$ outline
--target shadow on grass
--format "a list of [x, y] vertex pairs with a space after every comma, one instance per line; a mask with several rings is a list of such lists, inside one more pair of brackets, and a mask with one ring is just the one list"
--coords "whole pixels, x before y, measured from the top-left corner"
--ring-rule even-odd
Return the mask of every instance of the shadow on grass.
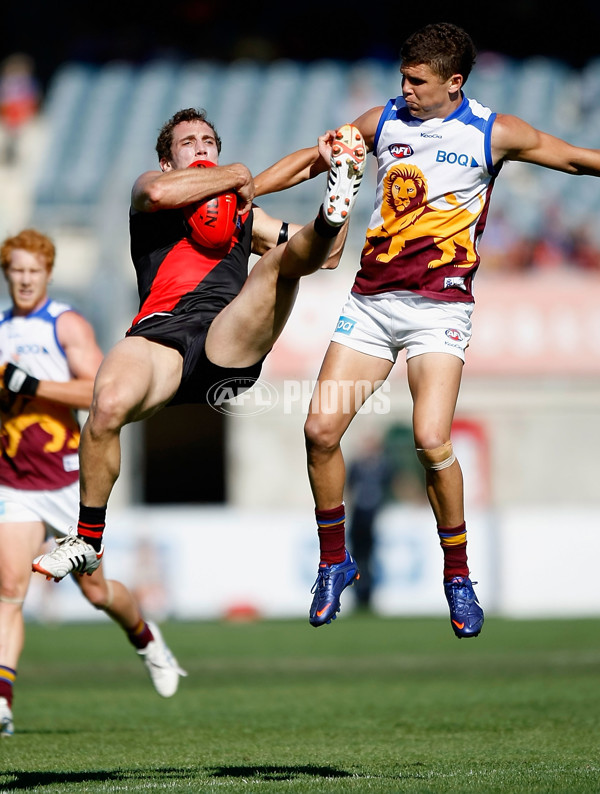
[[[50, 772], [37, 771], [23, 772], [17, 771], [0, 776], [0, 788], [1, 792], [12, 791], [29, 790], [34, 787], [47, 786], [61, 784], [70, 784], [115, 781], [130, 781], [134, 780], [138, 782], [144, 778], [149, 779], [164, 775], [167, 779], [190, 779], [190, 770], [165, 768], [167, 769], [143, 770], [133, 770]], [[4, 777], [7, 781], [3, 782]]]
[[304, 775], [323, 778], [342, 777], [351, 777], [351, 773], [330, 767], [314, 766], [227, 766], [203, 768], [171, 768], [116, 770], [109, 771], [49, 772], [36, 771], [26, 772], [17, 771], [6, 774], [0, 774], [0, 788], [2, 792], [13, 791], [27, 791], [34, 787], [47, 786], [59, 784], [70, 784], [115, 781], [135, 781], [139, 783], [144, 780], [190, 780], [197, 776], [203, 778], [251, 778], [255, 781], [291, 780]]
[[229, 777], [240, 778], [252, 778], [256, 780], [292, 780], [301, 775], [326, 778], [331, 777], [352, 777], [350, 772], [329, 767], [306, 765], [308, 766], [225, 766], [214, 768], [210, 776], [217, 778], [225, 778]]

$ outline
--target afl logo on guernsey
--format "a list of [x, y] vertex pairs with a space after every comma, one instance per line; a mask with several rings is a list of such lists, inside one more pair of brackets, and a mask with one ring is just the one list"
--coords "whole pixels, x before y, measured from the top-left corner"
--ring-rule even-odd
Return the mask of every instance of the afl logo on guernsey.
[[388, 146], [388, 150], [393, 157], [400, 159], [413, 155], [414, 151], [411, 145], [407, 144], [399, 143], [393, 143]]

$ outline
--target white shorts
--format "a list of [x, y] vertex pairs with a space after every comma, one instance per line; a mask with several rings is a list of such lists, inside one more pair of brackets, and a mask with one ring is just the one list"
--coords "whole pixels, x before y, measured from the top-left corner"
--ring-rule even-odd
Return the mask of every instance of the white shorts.
[[62, 489], [37, 491], [20, 490], [0, 485], [0, 523], [15, 523], [40, 521], [45, 525], [47, 538], [51, 535], [60, 536], [67, 534], [70, 527], [76, 526], [79, 507], [79, 482], [74, 483]]
[[425, 353], [437, 352], [450, 353], [465, 361], [465, 350], [469, 343], [472, 330], [471, 318], [474, 303], [448, 302], [433, 300], [408, 291], [398, 291], [370, 296], [350, 293], [337, 324], [332, 340], [361, 352], [380, 358], [395, 362], [400, 350], [405, 349], [407, 359]]

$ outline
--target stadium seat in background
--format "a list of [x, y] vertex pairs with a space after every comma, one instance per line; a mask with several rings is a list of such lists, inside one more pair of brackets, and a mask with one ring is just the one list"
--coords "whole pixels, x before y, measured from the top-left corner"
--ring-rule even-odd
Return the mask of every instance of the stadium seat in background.
[[218, 99], [221, 95], [223, 78], [225, 71], [222, 66], [210, 61], [193, 60], [183, 63], [178, 71], [166, 109], [166, 115], [165, 120], [181, 109], [190, 107], [203, 108], [207, 111], [207, 116], [211, 121]]
[[78, 209], [78, 213], [90, 213], [111, 169], [110, 165], [115, 151], [120, 147], [121, 120], [127, 119], [135, 78], [134, 70], [130, 65], [115, 62], [93, 73], [87, 93], [86, 103], [77, 121], [77, 134], [69, 154], [69, 167], [65, 169], [62, 179], [62, 201]]
[[[258, 173], [287, 152], [288, 143], [296, 125], [296, 100], [302, 85], [304, 70], [300, 64], [289, 61], [278, 61], [266, 67], [258, 77], [260, 84], [252, 110], [251, 118], [244, 122], [244, 160], [254, 172]], [[221, 108], [221, 117], [227, 110]]]
[[48, 131], [44, 155], [38, 179], [34, 189], [34, 219], [42, 223], [47, 219], [50, 225], [61, 221], [56, 216], [62, 195], [62, 177], [68, 161], [69, 153], [76, 142], [78, 126], [76, 122], [81, 119], [86, 111], [86, 101], [94, 71], [89, 67], [75, 63], [67, 64], [57, 71], [49, 87], [42, 109]]
[[542, 129], [551, 134], [564, 136], [569, 134], [579, 113], [580, 101], [579, 82], [574, 71], [558, 61], [547, 58], [535, 57], [523, 61], [520, 65], [517, 77], [513, 84], [513, 93], [510, 112], [524, 119], [537, 128]]
[[582, 111], [584, 119], [592, 113], [597, 111], [600, 106], [600, 57], [595, 57], [588, 62], [581, 72], [581, 89]]
[[340, 123], [338, 116], [340, 102], [347, 92], [347, 77], [346, 68], [337, 61], [318, 61], [305, 65], [297, 90], [293, 110], [293, 123], [287, 137], [285, 151], [291, 151], [315, 144], [315, 130], [323, 131]]
[[224, 162], [241, 161], [247, 163], [248, 141], [252, 130], [257, 121], [256, 107], [260, 97], [264, 69], [264, 65], [248, 60], [239, 60], [223, 68], [219, 94], [214, 97], [210, 108], [207, 108], [211, 121], [216, 125], [223, 142], [222, 158]]
[[499, 112], [510, 112], [511, 100], [514, 84], [518, 74], [518, 66], [508, 57], [495, 53], [481, 53], [478, 57], [476, 64], [465, 86], [465, 93], [468, 97], [472, 97]]
[[121, 202], [127, 206], [133, 181], [141, 172], [158, 167], [154, 148], [158, 131], [165, 119], [165, 114], [168, 110], [177, 71], [176, 65], [167, 61], [154, 61], [135, 70], [129, 98], [126, 106], [121, 113], [112, 115], [112, 123], [116, 128], [114, 153], [106, 163], [107, 172], [99, 199], [105, 202]]

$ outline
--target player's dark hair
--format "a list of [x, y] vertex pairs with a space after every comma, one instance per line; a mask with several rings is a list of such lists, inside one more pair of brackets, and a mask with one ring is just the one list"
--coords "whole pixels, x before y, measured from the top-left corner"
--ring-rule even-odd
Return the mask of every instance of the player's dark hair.
[[454, 74], [461, 74], [465, 83], [475, 62], [477, 52], [471, 37], [461, 28], [451, 23], [432, 23], [415, 32], [408, 37], [401, 48], [400, 54], [403, 66], [415, 66], [421, 64], [428, 65], [442, 80], [446, 80]]
[[181, 110], [176, 113], [164, 124], [159, 133], [156, 144], [156, 150], [158, 155], [159, 161], [171, 159], [172, 154], [171, 150], [173, 139], [173, 131], [175, 127], [182, 122], [199, 121], [203, 122], [209, 126], [213, 131], [215, 137], [218, 153], [221, 153], [221, 140], [212, 122], [208, 120], [204, 109], [187, 108]]

